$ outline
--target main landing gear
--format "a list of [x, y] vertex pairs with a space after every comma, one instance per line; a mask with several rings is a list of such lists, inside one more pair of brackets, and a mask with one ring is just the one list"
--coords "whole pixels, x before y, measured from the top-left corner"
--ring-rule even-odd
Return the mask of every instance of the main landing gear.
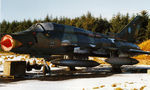
[[111, 64], [112, 68], [111, 69], [112, 73], [122, 73], [121, 66], [123, 65], [114, 65], [116, 64], [112, 65]]

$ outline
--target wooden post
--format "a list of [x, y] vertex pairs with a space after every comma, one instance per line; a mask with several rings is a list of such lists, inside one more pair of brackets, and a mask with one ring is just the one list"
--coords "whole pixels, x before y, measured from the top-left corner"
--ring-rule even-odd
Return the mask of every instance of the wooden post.
[[147, 69], [147, 74], [149, 74], [150, 76], [150, 69]]
[[26, 61], [5, 61], [4, 64], [4, 69], [3, 74], [6, 76], [14, 76], [18, 77], [23, 76], [25, 75], [26, 67]]

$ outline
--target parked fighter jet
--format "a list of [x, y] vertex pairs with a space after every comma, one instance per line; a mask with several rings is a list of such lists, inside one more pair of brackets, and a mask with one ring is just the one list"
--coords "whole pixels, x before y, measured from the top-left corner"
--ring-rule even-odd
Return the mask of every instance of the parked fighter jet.
[[69, 66], [71, 70], [72, 70], [76, 69], [73, 67], [91, 67], [99, 65], [96, 61], [87, 60], [89, 55], [90, 56], [106, 57], [109, 58], [105, 61], [112, 65], [112, 71], [115, 72], [121, 72], [120, 66], [125, 65], [131, 65], [136, 64], [139, 62], [135, 59], [130, 58], [130, 57], [141, 54], [150, 54], [150, 52], [143, 51], [135, 44], [132, 43], [135, 42], [138, 31], [140, 28], [140, 24], [141, 16], [136, 16], [128, 25], [123, 28], [121, 32], [116, 34], [114, 37], [110, 36], [99, 33], [91, 32], [91, 31], [78, 28], [71, 26], [64, 25], [53, 23], [38, 23], [32, 26], [28, 29], [24, 31], [5, 35], [2, 38], [0, 43], [1, 43], [2, 50], [7, 51], [11, 51], [17, 53], [26, 54], [30, 54], [31, 56], [48, 58], [52, 55], [64, 55], [67, 57], [66, 58], [50, 61], [54, 64], [62, 66]]

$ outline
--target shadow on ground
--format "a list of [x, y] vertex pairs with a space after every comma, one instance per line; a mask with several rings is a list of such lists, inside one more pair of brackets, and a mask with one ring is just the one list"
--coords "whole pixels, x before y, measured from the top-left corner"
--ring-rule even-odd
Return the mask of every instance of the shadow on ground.
[[94, 78], [107, 77], [113, 75], [113, 74], [109, 72], [100, 71], [96, 72], [98, 71], [79, 71], [81, 70], [75, 71], [64, 71], [62, 70], [58, 71], [60, 70], [56, 70], [50, 73], [52, 74], [49, 75], [43, 75], [42, 72], [34, 73], [36, 72], [32, 73], [26, 73], [26, 76], [24, 77], [16, 77], [16, 78], [12, 80], [8, 80], [0, 79], [0, 87], [1, 85], [2, 84], [15, 82], [27, 80], [32, 80], [47, 81], [59, 81], [72, 79], [87, 78]]
[[[16, 78], [12, 80], [8, 80], [0, 79], [0, 86], [1, 88], [1, 84], [16, 82], [20, 81], [31, 80], [47, 81], [60, 81], [73, 79], [88, 78], [95, 78], [108, 77], [114, 75], [112, 74], [116, 74], [117, 73], [112, 73], [110, 72], [110, 68], [104, 67], [102, 68], [86, 69], [87, 70], [83, 69], [74, 71], [58, 70], [53, 70], [50, 75], [43, 75], [42, 71], [27, 72], [26, 75], [27, 76], [21, 77], [16, 77]], [[144, 67], [136, 69], [135, 68], [133, 69], [128, 67], [127, 69], [127, 67], [123, 70], [125, 74], [126, 73], [145, 73], [147, 72], [147, 68], [142, 68]]]

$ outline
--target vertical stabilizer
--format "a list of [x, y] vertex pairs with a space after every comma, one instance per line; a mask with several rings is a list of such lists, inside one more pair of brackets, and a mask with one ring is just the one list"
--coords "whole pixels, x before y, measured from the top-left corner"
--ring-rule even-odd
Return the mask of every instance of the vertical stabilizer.
[[141, 16], [136, 16], [129, 24], [124, 27], [120, 33], [116, 34], [115, 38], [127, 41], [131, 42], [135, 42], [135, 40], [138, 34], [138, 32], [140, 28], [141, 20]]

